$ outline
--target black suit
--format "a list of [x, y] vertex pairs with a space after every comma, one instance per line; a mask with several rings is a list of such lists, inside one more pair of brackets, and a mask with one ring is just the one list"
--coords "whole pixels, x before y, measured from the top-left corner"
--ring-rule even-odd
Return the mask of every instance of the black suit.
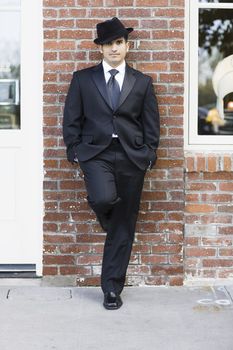
[[[68, 160], [73, 162], [76, 156], [84, 173], [89, 203], [99, 218], [105, 215], [108, 221], [107, 235], [103, 260], [102, 275], [102, 288], [104, 292], [113, 290], [120, 293], [123, 288], [127, 266], [130, 257], [144, 176], [147, 168], [152, 166], [156, 159], [156, 151], [159, 141], [159, 115], [151, 78], [126, 65], [125, 75], [118, 106], [115, 111], [112, 109], [107, 90], [102, 64], [97, 65], [74, 73], [65, 103], [63, 129], [64, 140], [67, 147], [67, 154]], [[118, 141], [112, 142], [112, 133], [118, 134]]]

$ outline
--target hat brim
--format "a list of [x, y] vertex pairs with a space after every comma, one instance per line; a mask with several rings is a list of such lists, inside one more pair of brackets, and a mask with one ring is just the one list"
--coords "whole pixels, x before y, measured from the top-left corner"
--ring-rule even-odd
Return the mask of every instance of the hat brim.
[[96, 38], [94, 41], [95, 44], [101, 45], [105, 44], [122, 37], [126, 34], [132, 33], [131, 32], [135, 29], [131, 28], [125, 28], [121, 30], [114, 34], [103, 40], [99, 39], [101, 38]]

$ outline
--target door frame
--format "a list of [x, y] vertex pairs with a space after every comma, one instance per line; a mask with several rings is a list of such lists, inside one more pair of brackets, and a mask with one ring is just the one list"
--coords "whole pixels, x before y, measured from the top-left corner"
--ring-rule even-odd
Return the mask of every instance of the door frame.
[[[36, 265], [36, 276], [42, 276], [43, 236], [43, 4], [42, 0], [20, 0], [20, 7], [21, 25], [20, 29], [21, 33], [20, 66], [20, 129], [10, 130], [5, 129], [0, 131], [1, 142], [5, 147], [14, 149], [19, 141], [22, 143], [24, 152], [22, 166], [26, 163], [29, 164], [33, 156], [32, 168], [33, 166], [33, 194], [35, 201], [33, 204], [33, 232], [33, 247], [28, 246], [27, 249], [35, 252], [33, 256], [33, 261]], [[18, 191], [22, 202], [22, 207], [24, 204], [24, 200], [22, 191]], [[10, 10], [10, 6], [1, 6], [1, 10]], [[33, 117], [32, 123], [27, 126], [27, 119]], [[25, 203], [25, 211], [30, 205]], [[32, 150], [30, 150], [30, 144], [33, 144]], [[30, 216], [30, 207], [28, 213]], [[16, 185], [20, 186], [20, 183]]]

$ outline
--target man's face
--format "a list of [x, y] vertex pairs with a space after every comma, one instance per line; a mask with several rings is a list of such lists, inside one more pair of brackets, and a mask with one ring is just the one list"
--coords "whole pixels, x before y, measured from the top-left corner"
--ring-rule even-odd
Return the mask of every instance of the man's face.
[[123, 37], [112, 41], [106, 44], [101, 45], [100, 47], [100, 51], [103, 55], [103, 59], [112, 67], [116, 67], [118, 66], [124, 61], [126, 54], [129, 49], [129, 44]]

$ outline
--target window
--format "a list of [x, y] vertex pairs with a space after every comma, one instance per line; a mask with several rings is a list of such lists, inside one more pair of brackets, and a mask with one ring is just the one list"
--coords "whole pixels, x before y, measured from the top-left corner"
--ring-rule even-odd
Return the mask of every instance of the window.
[[186, 138], [186, 149], [201, 148], [204, 144], [206, 148], [213, 149], [233, 149], [233, 5], [232, 1], [219, 1], [189, 0], [189, 13], [188, 18], [189, 28], [187, 42], [189, 54], [186, 67], [189, 72], [188, 78], [187, 106], [186, 110], [188, 115], [186, 122], [187, 131]]
[[20, 0], [0, 0], [0, 129], [20, 129], [20, 49]]

